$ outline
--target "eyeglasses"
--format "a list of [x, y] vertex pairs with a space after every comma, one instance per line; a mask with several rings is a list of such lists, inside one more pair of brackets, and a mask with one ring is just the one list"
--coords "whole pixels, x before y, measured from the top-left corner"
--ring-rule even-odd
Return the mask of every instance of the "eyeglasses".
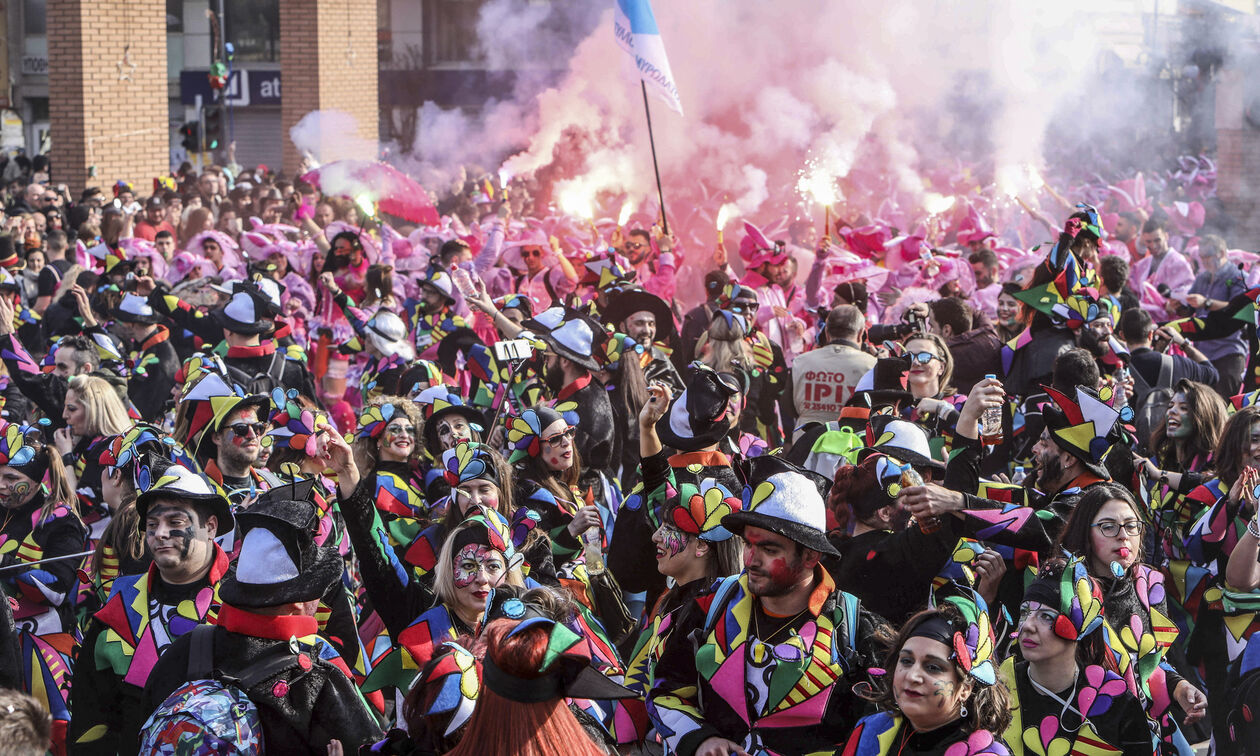
[[527, 258], [534, 257], [541, 257], [543, 253], [541, 249], [537, 248], [523, 248], [521, 251], [522, 256]]
[[558, 449], [566, 443], [570, 443], [575, 436], [576, 429], [573, 426], [563, 432], [541, 440], [551, 449]]
[[230, 430], [239, 438], [246, 438], [251, 432], [256, 436], [261, 436], [267, 428], [267, 424], [263, 422], [246, 423], [242, 422], [229, 425]]
[[1119, 523], [1112, 520], [1106, 520], [1093, 524], [1092, 527], [1099, 529], [1103, 536], [1109, 538], [1116, 537], [1122, 528], [1128, 536], [1135, 536], [1139, 535], [1144, 531], [1145, 525], [1142, 521], [1134, 519]]
[[635, 250], [643, 248], [645, 246], [643, 243], [635, 242], [627, 242], [625, 245], [626, 249], [633, 249]]
[[934, 360], [939, 360], [943, 362], [943, 358], [931, 352], [925, 351], [915, 353], [911, 353], [907, 355], [912, 364], [927, 365]]

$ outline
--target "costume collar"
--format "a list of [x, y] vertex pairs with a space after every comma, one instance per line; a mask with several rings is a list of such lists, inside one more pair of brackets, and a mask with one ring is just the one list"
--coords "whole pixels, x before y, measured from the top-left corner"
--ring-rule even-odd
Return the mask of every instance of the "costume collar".
[[287, 615], [275, 616], [258, 614], [227, 604], [223, 604], [218, 615], [218, 624], [230, 632], [265, 639], [286, 641], [293, 637], [301, 638], [317, 633], [318, 627], [316, 619], [310, 616]]
[[[230, 560], [226, 553], [217, 542], [212, 542], [214, 554], [207, 577], [203, 578], [210, 586], [216, 585], [227, 572]], [[151, 563], [148, 570], [147, 583], [150, 588], [154, 585], [156, 579], [161, 577], [156, 563]]]
[[268, 339], [255, 346], [229, 346], [226, 356], [229, 358], [249, 358], [270, 356], [275, 353], [277, 347], [276, 342], [272, 339]]
[[677, 468], [687, 467], [692, 464], [697, 464], [708, 467], [730, 466], [731, 462], [729, 456], [719, 450], [713, 449], [681, 453], [670, 456], [668, 460], [670, 467]]
[[147, 338], [141, 343], [141, 351], [146, 351], [159, 344], [169, 339], [169, 331], [164, 325], [156, 325], [156, 330]]
[[592, 379], [591, 373], [586, 374], [564, 387], [559, 393], [557, 397], [557, 401], [564, 401], [589, 385]]

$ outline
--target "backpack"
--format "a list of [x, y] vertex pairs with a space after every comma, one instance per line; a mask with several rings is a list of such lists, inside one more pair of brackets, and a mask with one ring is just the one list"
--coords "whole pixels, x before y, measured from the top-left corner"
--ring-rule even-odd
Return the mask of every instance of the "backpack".
[[1240, 677], [1235, 685], [1230, 686], [1225, 698], [1227, 703], [1226, 732], [1230, 740], [1236, 746], [1238, 754], [1260, 754], [1260, 666], [1256, 666], [1260, 659], [1256, 659], [1258, 646], [1253, 642], [1249, 642], [1240, 664]]
[[237, 679], [214, 671], [213, 642], [215, 626], [202, 624], [192, 630], [187, 676], [189, 680], [164, 700], [141, 727], [139, 753], [177, 753], [183, 756], [255, 756], [264, 753], [262, 721], [258, 708], [245, 692], [258, 683], [298, 665], [296, 658], [281, 645], [282, 653], [252, 666], [251, 670]]
[[257, 394], [269, 396], [274, 388], [282, 387], [285, 357], [279, 346], [272, 356], [271, 362], [266, 372], [252, 375], [238, 367], [225, 363], [228, 373], [234, 383], [240, 386], [248, 394]]
[[1132, 371], [1135, 388], [1133, 405], [1134, 409], [1134, 421], [1139, 445], [1144, 449], [1149, 445], [1152, 432], [1158, 427], [1165, 417], [1173, 396], [1173, 359], [1170, 355], [1162, 354], [1158, 377], [1154, 386], [1148, 383], [1139, 370]]

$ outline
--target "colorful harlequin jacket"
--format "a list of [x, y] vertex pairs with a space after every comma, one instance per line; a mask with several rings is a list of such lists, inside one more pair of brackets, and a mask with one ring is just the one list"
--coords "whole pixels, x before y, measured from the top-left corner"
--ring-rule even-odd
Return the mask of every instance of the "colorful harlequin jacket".
[[[78, 635], [74, 620], [74, 595], [78, 584], [77, 569], [81, 559], [65, 559], [0, 573], [1, 592], [17, 601], [12, 615], [16, 621], [20, 660], [20, 673], [25, 690], [35, 696], [53, 716], [56, 736], [59, 743], [69, 716], [68, 695], [72, 673], [72, 653]], [[41, 512], [45, 502], [44, 493], [40, 489], [25, 506], [5, 512], [0, 533], [0, 566], [8, 567], [81, 552], [85, 544], [85, 529], [78, 517], [65, 505], [57, 505], [44, 517]]]
[[917, 733], [907, 727], [903, 717], [889, 712], [881, 712], [862, 719], [857, 725], [843, 750], [843, 756], [1006, 756], [1011, 753], [1001, 739], [989, 731], [968, 731], [961, 719], [925, 733]]
[[[326, 754], [329, 740], [339, 739], [348, 752], [356, 752], [359, 746], [380, 739], [382, 731], [354, 682], [345, 663], [330, 644], [318, 634], [315, 618], [302, 616], [266, 616], [228, 605], [223, 605], [214, 635], [213, 654], [217, 671], [233, 677], [273, 655], [278, 645], [286, 647], [296, 656], [297, 665], [244, 691], [259, 709], [268, 754]], [[145, 718], [186, 681], [191, 638], [181, 637], [166, 651], [152, 673], [143, 695], [142, 707]]]
[[757, 638], [754, 622], [755, 602], [744, 573], [720, 580], [712, 590], [681, 610], [656, 667], [656, 677], [647, 698], [650, 720], [670, 752], [691, 756], [705, 739], [715, 736], [727, 738], [753, 754], [831, 754], [841, 746], [860, 714], [864, 704], [852, 692], [853, 684], [867, 680], [867, 670], [875, 665], [879, 650], [873, 636], [880, 621], [860, 606], [857, 598], [837, 589], [824, 568], [816, 567], [816, 586], [792, 633], [776, 635], [785, 639], [770, 646]]
[[627, 698], [616, 702], [611, 730], [618, 744], [626, 745], [642, 741], [649, 735], [650, 723], [646, 707], [646, 696], [653, 686], [656, 666], [675, 625], [674, 615], [712, 587], [712, 581], [700, 579], [672, 589], [660, 597], [647, 620], [641, 624], [636, 644], [628, 657], [623, 684], [640, 695], [636, 698]]
[[1133, 566], [1131, 578], [1097, 577], [1104, 591], [1104, 609], [1107, 620], [1108, 640], [1130, 689], [1135, 691], [1145, 707], [1148, 717], [1158, 725], [1164, 745], [1183, 754], [1188, 752], [1189, 746], [1172, 717], [1170, 708], [1176, 687], [1184, 679], [1164, 657], [1178, 636], [1177, 627], [1168, 616], [1164, 576], [1158, 571], [1144, 564]]
[[375, 471], [375, 504], [392, 546], [397, 550], [405, 550], [412, 544], [420, 532], [430, 524], [430, 511], [425, 500], [423, 478], [415, 467], [405, 462], [378, 461]]
[[[215, 622], [219, 609], [218, 584], [228, 569], [228, 555], [216, 544], [208, 575], [190, 586], [167, 586], [153, 564], [146, 573], [118, 577], [103, 608], [95, 614], [81, 646], [74, 681], [74, 714], [68, 734], [71, 754], [106, 754], [135, 752], [139, 730], [147, 715], [140, 704], [143, 688], [159, 658], [173, 642], [199, 624]], [[176, 612], [163, 617], [161, 606], [177, 605]]]
[[1012, 720], [1005, 733], [1005, 742], [1016, 756], [1058, 754], [1124, 754], [1128, 756], [1153, 756], [1155, 750], [1154, 737], [1140, 702], [1128, 689], [1124, 680], [1113, 672], [1096, 665], [1081, 669], [1074, 687], [1066, 697], [1073, 708], [1065, 710], [1061, 703], [1038, 692], [1029, 679], [1027, 662], [1016, 663], [1014, 658], [1007, 658], [1002, 666], [1002, 675], [1009, 689]]

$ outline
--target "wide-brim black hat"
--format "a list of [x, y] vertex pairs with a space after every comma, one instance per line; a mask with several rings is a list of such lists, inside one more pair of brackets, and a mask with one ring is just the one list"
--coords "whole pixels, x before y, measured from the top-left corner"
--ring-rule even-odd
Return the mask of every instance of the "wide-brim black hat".
[[743, 493], [743, 510], [722, 517], [721, 525], [736, 534], [742, 534], [746, 526], [758, 527], [781, 535], [807, 548], [832, 556], [840, 556], [826, 536], [826, 500], [832, 482], [823, 476], [793, 464], [778, 456], [769, 455], [745, 460], [741, 465], [745, 486]]
[[693, 371], [685, 390], [675, 398], [666, 412], [656, 423], [657, 434], [663, 444], [684, 452], [700, 450], [716, 444], [727, 435], [739, 419], [729, 408], [729, 401], [739, 390], [731, 376], [723, 376], [707, 366], [693, 364]]
[[162, 316], [151, 308], [146, 298], [129, 292], [124, 294], [118, 305], [111, 310], [111, 316], [115, 320], [128, 323], [155, 324], [162, 320]]
[[271, 333], [276, 327], [270, 311], [270, 303], [255, 287], [238, 284], [234, 285], [235, 290], [228, 302], [223, 307], [213, 311], [213, 316], [218, 324], [228, 331], [244, 335], [262, 335]]
[[216, 537], [231, 532], [235, 525], [230, 503], [217, 484], [206, 476], [182, 465], [173, 463], [158, 457], [150, 457], [137, 472], [137, 486], [139, 490], [136, 502], [139, 530], [144, 531], [149, 508], [156, 499], [198, 502], [210, 508], [212, 514], [217, 519]]
[[603, 353], [607, 333], [600, 324], [587, 315], [565, 307], [553, 307], [523, 322], [523, 327], [535, 333], [547, 346], [549, 350], [591, 371], [598, 371], [602, 367], [595, 355]]
[[651, 312], [656, 320], [657, 340], [663, 341], [675, 334], [676, 330], [672, 312], [666, 302], [659, 297], [639, 288], [620, 290], [612, 295], [602, 315], [604, 321], [610, 325], [617, 326], [636, 312], [644, 311]]
[[[435, 409], [424, 421], [422, 429], [423, 441], [427, 449], [437, 448], [437, 431], [440, 421], [445, 417], [452, 414], [462, 415], [470, 424], [477, 426], [478, 430], [483, 434], [487, 431], [488, 425], [485, 415], [479, 409], [468, 404], [438, 402], [434, 404]], [[437, 406], [440, 403], [444, 406]]]
[[910, 361], [897, 357], [877, 359], [875, 366], [859, 379], [852, 396], [845, 406], [858, 406], [871, 408], [912, 401], [914, 396], [907, 388], [906, 380], [910, 367]]
[[445, 334], [437, 344], [436, 362], [446, 375], [455, 375], [457, 371], [457, 356], [466, 354], [475, 345], [484, 343], [480, 337], [470, 328], [462, 326], [456, 328]]
[[219, 587], [219, 596], [226, 603], [243, 608], [269, 607], [318, 600], [339, 579], [345, 564], [335, 547], [315, 545], [314, 536], [318, 529], [319, 517], [314, 504], [309, 499], [315, 480], [309, 479], [270, 489], [237, 516], [241, 547], [233, 569], [224, 578]]

